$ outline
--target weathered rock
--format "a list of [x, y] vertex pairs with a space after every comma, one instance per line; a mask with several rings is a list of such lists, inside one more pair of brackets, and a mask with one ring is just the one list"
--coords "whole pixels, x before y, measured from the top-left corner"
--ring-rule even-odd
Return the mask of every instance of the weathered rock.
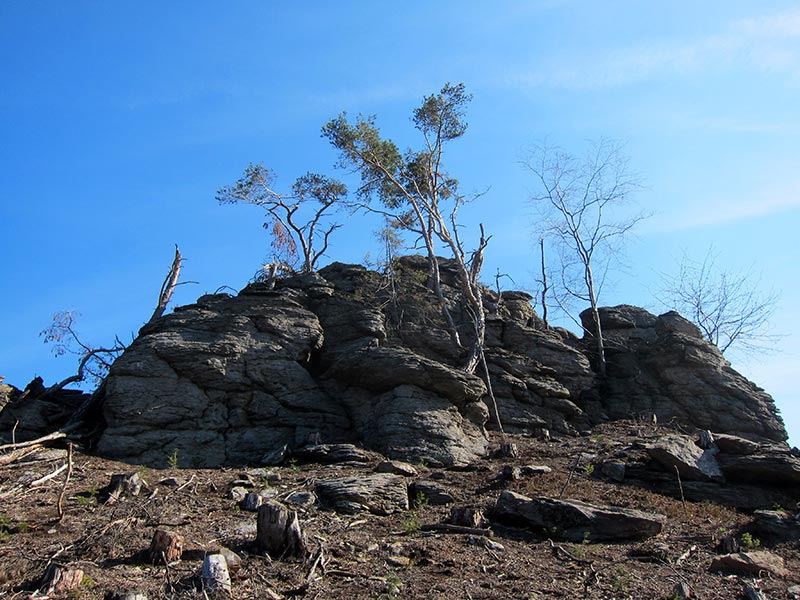
[[409, 509], [408, 485], [403, 477], [391, 474], [370, 474], [361, 476], [317, 481], [315, 492], [322, 502], [329, 505], [338, 512], [349, 514], [365, 511], [380, 515], [386, 515]]
[[713, 559], [709, 569], [713, 571], [748, 576], [760, 576], [765, 573], [770, 573], [780, 576], [786, 576], [786, 571], [783, 558], [769, 551], [750, 551], [718, 556]]
[[409, 488], [409, 493], [412, 500], [416, 501], [417, 498], [422, 497], [429, 505], [444, 505], [452, 503], [457, 500], [452, 491], [441, 485], [430, 481], [415, 481]]
[[10, 385], [0, 383], [0, 438], [10, 444], [12, 429], [16, 443], [35, 439], [57, 430], [65, 424], [82, 403], [88, 400], [91, 396], [78, 390], [64, 389], [49, 395], [44, 395], [45, 387], [42, 379], [37, 377], [22, 391]]
[[364, 392], [360, 394], [351, 390], [342, 402], [347, 405], [355, 423], [355, 428], [362, 431], [366, 445], [388, 457], [415, 462], [422, 460], [433, 466], [448, 466], [468, 464], [486, 453], [488, 442], [483, 426], [488, 414], [485, 404], [481, 401], [468, 403], [461, 410], [452, 402], [432, 392], [410, 385], [401, 385], [380, 395]]
[[286, 503], [292, 504], [303, 507], [313, 506], [316, 502], [317, 499], [315, 493], [304, 491], [296, 491], [298, 492], [293, 492], [286, 497]]
[[[487, 454], [488, 440], [484, 426], [495, 421], [483, 399], [487, 389], [482, 379], [459, 368], [465, 357], [450, 341], [437, 301], [427, 286], [427, 258], [416, 256], [395, 260], [391, 291], [384, 276], [358, 265], [332, 264], [315, 273], [282, 278], [274, 286], [251, 284], [237, 295], [209, 294], [147, 325], [113, 366], [103, 389], [93, 400], [91, 419], [105, 425], [97, 445], [100, 455], [163, 468], [172, 455], [181, 467], [279, 463], [305, 446], [358, 444], [392, 458], [441, 466], [466, 465]], [[731, 370], [724, 358], [685, 319], [671, 312], [657, 317], [641, 309], [626, 306], [601, 309], [600, 318], [607, 332], [609, 376], [601, 388], [590, 364], [591, 344], [563, 331], [546, 327], [531, 306], [531, 297], [521, 292], [487, 292], [486, 356], [500, 418], [506, 431], [532, 433], [547, 431], [570, 434], [606, 419], [655, 414], [662, 420], [673, 419], [716, 431], [780, 440], [787, 436], [770, 397]], [[456, 263], [440, 259], [442, 283], [456, 325], [466, 346], [474, 330], [458, 288]]]
[[624, 463], [617, 461], [605, 461], [600, 468], [601, 473], [613, 481], [617, 482], [621, 482], [625, 481], [626, 467]]
[[647, 446], [647, 453], [669, 470], [677, 469], [683, 479], [698, 481], [723, 481], [723, 476], [716, 458], [718, 451], [715, 447], [704, 451], [697, 446], [691, 437], [680, 434], [669, 434], [659, 438], [656, 442]]
[[202, 564], [201, 577], [204, 589], [213, 592], [223, 592], [229, 594], [231, 591], [231, 580], [226, 559], [222, 554], [211, 554], [206, 556]]
[[[772, 398], [762, 390], [734, 371], [717, 348], [703, 339], [695, 326], [673, 311], [657, 317], [634, 307], [600, 307], [600, 318], [604, 328], [608, 377], [600, 403], [603, 415], [615, 419], [654, 414], [663, 422], [672, 419], [687, 425], [722, 433], [761, 437], [777, 441], [786, 440], [786, 432]], [[580, 317], [591, 332], [591, 311], [585, 311]], [[596, 419], [602, 417], [590, 410], [591, 416]]]
[[757, 482], [762, 485], [789, 486], [800, 486], [800, 459], [787, 451], [782, 452], [778, 450], [746, 455], [720, 455], [720, 465], [726, 478], [735, 481]]
[[741, 437], [727, 434], [714, 434], [714, 442], [721, 452], [726, 454], [741, 455], [747, 455], [756, 454], [761, 448], [761, 444]]
[[800, 540], [800, 513], [793, 515], [785, 511], [765, 510], [758, 510], [753, 513], [753, 522], [750, 527], [754, 531], [762, 538], [775, 542], [783, 542]]
[[391, 473], [408, 477], [416, 477], [418, 473], [417, 469], [412, 465], [406, 462], [400, 461], [395, 461], [387, 460], [380, 463], [375, 467], [375, 471], [381, 473]]
[[307, 462], [315, 462], [325, 464], [330, 464], [351, 462], [358, 463], [366, 463], [375, 460], [376, 455], [360, 448], [352, 444], [322, 444], [318, 445], [300, 447], [292, 452], [292, 457]]
[[556, 538], [577, 542], [586, 540], [595, 541], [633, 539], [641, 539], [651, 537], [660, 533], [666, 520], [665, 516], [631, 509], [608, 506], [599, 506], [573, 500], [561, 500], [543, 497], [534, 499], [509, 491], [503, 491], [498, 499], [493, 511], [493, 518], [512, 523], [521, 523], [544, 531]]

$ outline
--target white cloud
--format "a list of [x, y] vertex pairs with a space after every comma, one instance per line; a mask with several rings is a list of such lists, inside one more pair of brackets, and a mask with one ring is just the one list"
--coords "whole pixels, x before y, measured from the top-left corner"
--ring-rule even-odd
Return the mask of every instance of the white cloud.
[[752, 219], [800, 209], [800, 179], [782, 186], [759, 190], [755, 192], [742, 194], [739, 199], [713, 199], [697, 202], [679, 212], [664, 213], [657, 216], [644, 226], [648, 229], [657, 232], [678, 231], [707, 226], [717, 226], [747, 219]]
[[529, 87], [549, 86], [577, 90], [600, 89], [635, 83], [668, 74], [683, 75], [744, 68], [759, 72], [780, 72], [800, 81], [800, 9], [770, 15], [739, 20], [730, 23], [720, 31], [706, 36], [688, 40], [667, 40], [619, 48], [606, 54], [553, 59], [532, 69], [511, 75], [508, 84]]

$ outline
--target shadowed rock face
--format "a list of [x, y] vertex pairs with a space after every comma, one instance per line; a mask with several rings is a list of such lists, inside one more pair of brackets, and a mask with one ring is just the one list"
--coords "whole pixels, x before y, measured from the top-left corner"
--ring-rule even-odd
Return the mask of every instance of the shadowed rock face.
[[[273, 290], [262, 284], [249, 285], [237, 295], [209, 294], [142, 329], [137, 339], [112, 367], [99, 404], [105, 426], [96, 450], [105, 456], [163, 467], [174, 450], [182, 467], [258, 463], [284, 446], [290, 449], [313, 443], [357, 443], [393, 458], [439, 465], [466, 464], [487, 453], [486, 423], [494, 420], [485, 401], [486, 387], [481, 378], [457, 368], [463, 356], [450, 342], [435, 300], [426, 287], [427, 264], [419, 256], [397, 260], [394, 281], [360, 266], [335, 263], [317, 273], [280, 280]], [[657, 317], [634, 307], [601, 310], [609, 341], [609, 380], [602, 386], [593, 372], [582, 341], [566, 332], [545, 328], [523, 292], [504, 292], [500, 298], [487, 290], [487, 364], [502, 423], [508, 432], [533, 432], [542, 428], [568, 434], [605, 419], [654, 413], [718, 431], [757, 435], [777, 440], [787, 437], [770, 397], [730, 369], [717, 350], [705, 342], [677, 314]], [[472, 330], [457, 291], [448, 284], [455, 280], [450, 261], [440, 261], [446, 296], [453, 299], [452, 312], [466, 345]]]
[[[604, 387], [601, 410], [611, 419], [656, 415], [660, 421], [672, 419], [702, 429], [782, 442], [788, 437], [772, 397], [735, 371], [715, 346], [705, 341], [698, 327], [673, 311], [657, 317], [640, 308], [624, 305], [599, 309], [605, 338], [608, 377]], [[580, 315], [585, 327], [591, 331], [591, 313], [586, 311]], [[602, 417], [594, 412], [593, 418]]]

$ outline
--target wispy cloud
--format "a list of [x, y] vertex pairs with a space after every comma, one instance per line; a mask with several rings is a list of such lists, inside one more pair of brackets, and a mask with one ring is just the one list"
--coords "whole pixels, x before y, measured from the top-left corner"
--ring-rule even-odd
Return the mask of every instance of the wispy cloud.
[[777, 72], [800, 80], [800, 9], [780, 13], [732, 21], [720, 31], [698, 38], [677, 40], [671, 39], [618, 48], [601, 55], [561, 57], [537, 64], [536, 68], [511, 75], [508, 84], [534, 87], [547, 86], [577, 90], [605, 88], [636, 83], [666, 75], [684, 75], [743, 68], [758, 72]]
[[680, 212], [672, 212], [658, 215], [647, 226], [652, 231], [671, 232], [703, 227], [724, 225], [747, 219], [753, 219], [800, 209], [800, 179], [783, 186], [760, 190], [756, 192], [744, 194], [738, 199], [714, 199], [696, 203]]

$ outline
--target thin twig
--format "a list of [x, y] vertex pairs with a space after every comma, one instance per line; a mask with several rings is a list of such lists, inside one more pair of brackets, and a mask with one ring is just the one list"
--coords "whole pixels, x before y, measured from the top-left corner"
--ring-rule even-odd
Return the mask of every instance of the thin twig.
[[575, 461], [569, 473], [568, 477], [561, 490], [559, 495], [559, 499], [563, 498], [564, 495], [569, 484], [580, 461], [581, 457], [579, 455]]
[[686, 510], [686, 505], [683, 487], [678, 467], [675, 464], [674, 468], [676, 473], [680, 492], [681, 500], [684, 510]]
[[73, 466], [73, 462], [72, 458], [73, 454], [73, 445], [70, 441], [67, 446], [68, 453], [67, 462], [68, 466], [66, 476], [57, 501], [57, 505], [58, 519], [59, 521], [63, 520], [65, 514], [63, 508], [63, 500], [72, 472]]
[[432, 524], [425, 524], [420, 527], [420, 531], [434, 531], [446, 533], [465, 534], [479, 535], [488, 537], [492, 537], [493, 533], [491, 529], [475, 528], [445, 523], [436, 523]]
[[49, 474], [42, 477], [30, 483], [28, 487], [34, 487], [42, 484], [57, 476], [57, 475], [69, 467], [65, 464], [59, 467], [54, 471]]

